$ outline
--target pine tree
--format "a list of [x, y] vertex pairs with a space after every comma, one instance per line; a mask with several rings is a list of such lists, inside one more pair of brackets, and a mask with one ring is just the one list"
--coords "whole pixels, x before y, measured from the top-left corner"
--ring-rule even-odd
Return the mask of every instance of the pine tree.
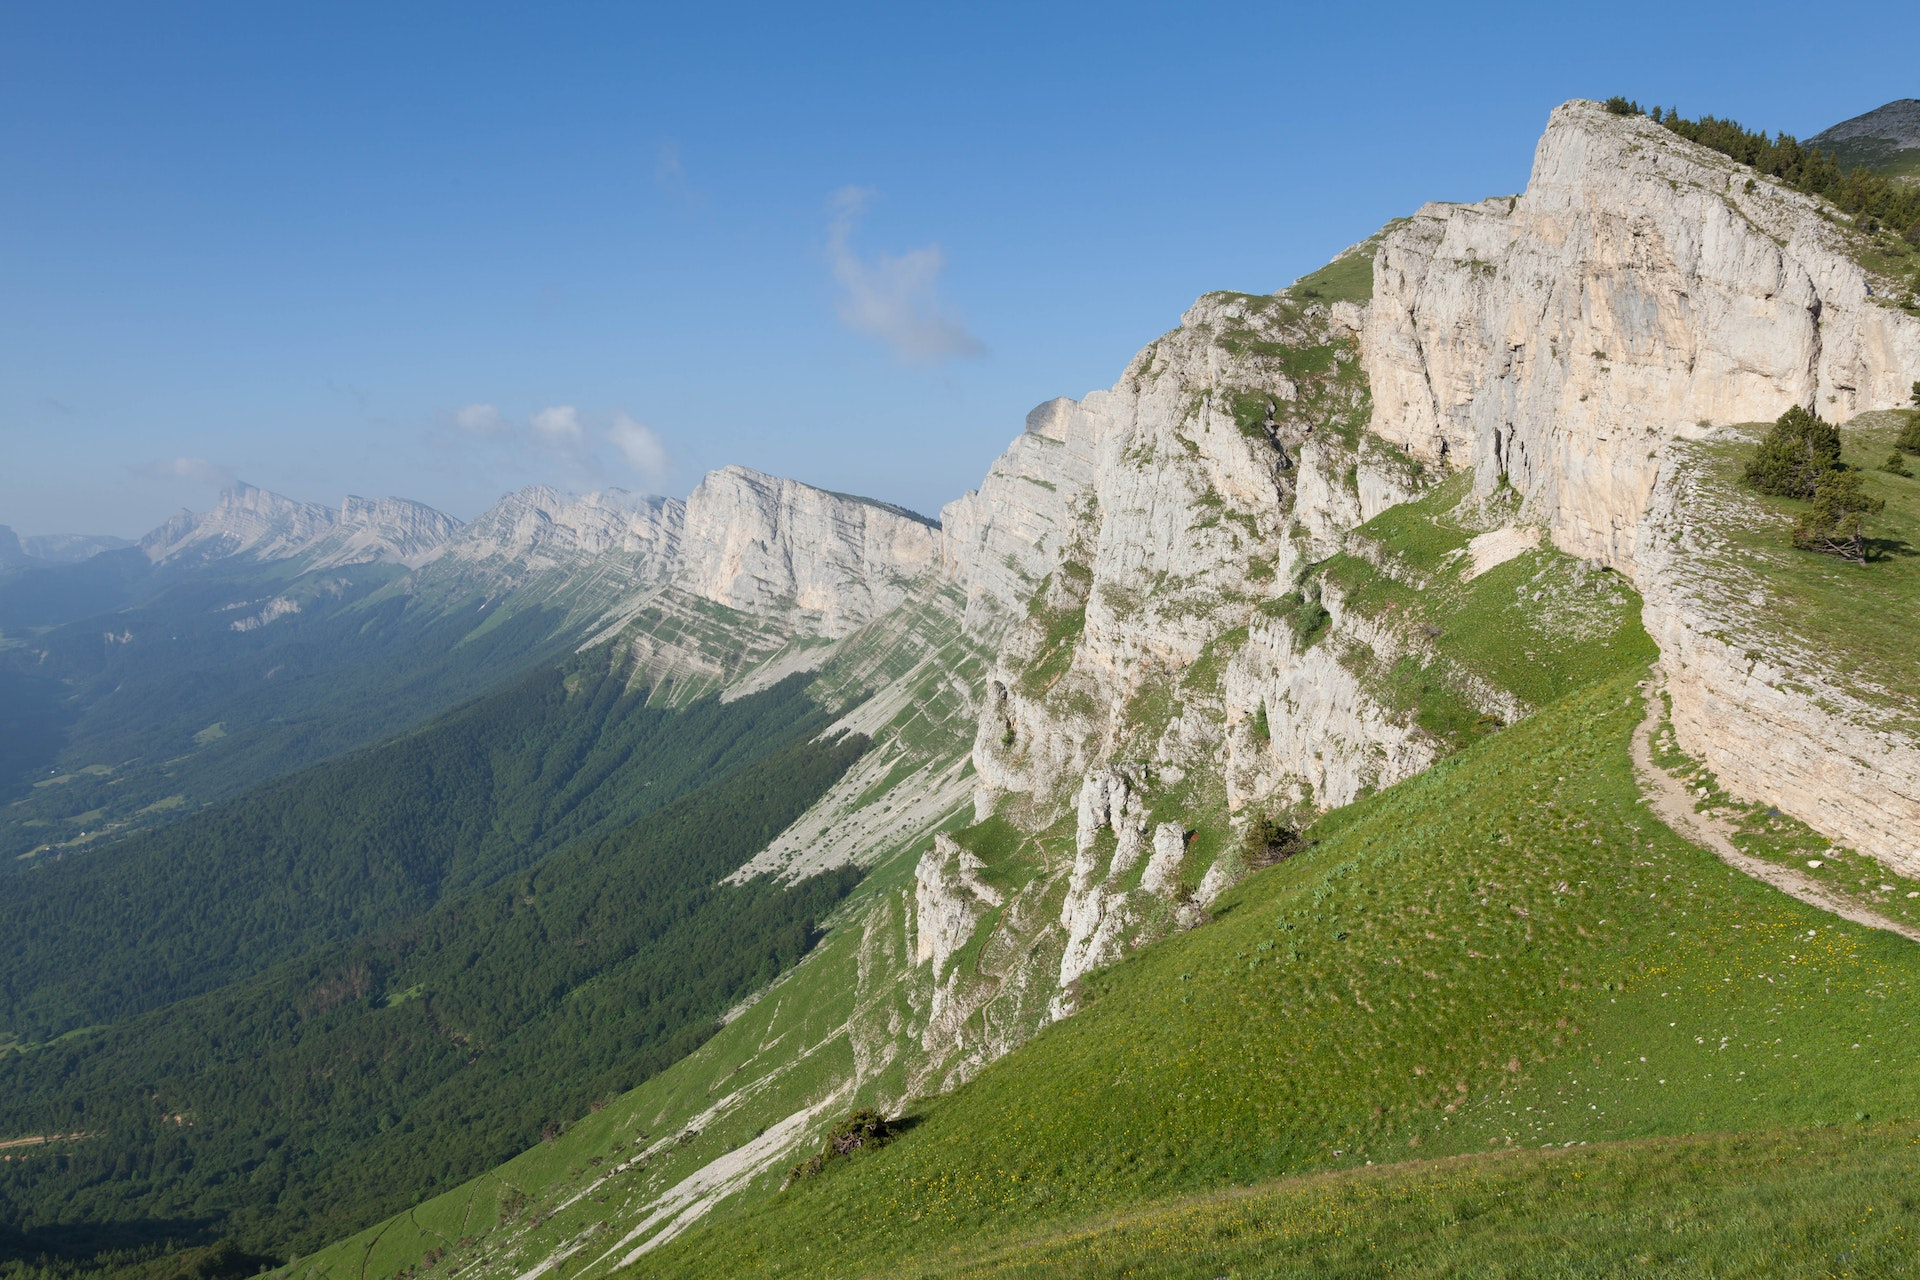
[[1795, 526], [1791, 539], [1796, 547], [1836, 555], [1863, 565], [1867, 562], [1864, 541], [1864, 519], [1884, 509], [1884, 500], [1866, 496], [1858, 473], [1833, 469], [1819, 479], [1810, 509]]
[[1788, 410], [1776, 422], [1745, 469], [1744, 478], [1756, 490], [1769, 495], [1813, 499], [1823, 477], [1840, 467], [1840, 439], [1838, 429], [1797, 405]]

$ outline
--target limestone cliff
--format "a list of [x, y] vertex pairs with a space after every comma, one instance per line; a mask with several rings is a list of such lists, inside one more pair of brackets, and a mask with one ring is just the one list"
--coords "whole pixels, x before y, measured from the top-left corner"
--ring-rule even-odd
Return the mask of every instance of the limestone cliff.
[[1692, 493], [1684, 443], [1717, 425], [1771, 419], [1796, 404], [1836, 421], [1905, 403], [1920, 365], [1920, 320], [1890, 303], [1891, 284], [1860, 265], [1861, 235], [1822, 202], [1774, 183], [1647, 120], [1576, 100], [1553, 112], [1524, 194], [1470, 205], [1429, 205], [1383, 239], [1363, 341], [1378, 433], [1422, 457], [1472, 467], [1480, 493], [1511, 483], [1561, 548], [1628, 570], [1644, 595], [1646, 628], [1662, 645], [1681, 746], [1710, 760], [1736, 791], [1774, 803], [1829, 834], [1907, 866], [1920, 839], [1920, 761], [1855, 699], [1836, 695], [1819, 680], [1771, 680], [1745, 659], [1738, 639], [1753, 623], [1741, 595], [1706, 584], [1672, 548]]
[[1834, 669], [1833, 654], [1795, 634], [1750, 558], [1726, 553], [1728, 528], [1766, 528], [1785, 545], [1785, 522], [1715, 475], [1709, 441], [1741, 438], [1724, 433], [1701, 433], [1707, 440], [1675, 442], [1666, 452], [1636, 556], [1645, 594], [1645, 622], [1657, 643], [1676, 736], [1685, 750], [1703, 759], [1728, 791], [1795, 815], [1830, 839], [1866, 851], [1904, 875], [1920, 874], [1920, 742], [1912, 709], [1871, 680], [1851, 679]]
[[1524, 194], [1467, 205], [1429, 204], [1384, 239], [1375, 263], [1375, 294], [1361, 344], [1375, 402], [1374, 430], [1422, 458], [1472, 466], [1482, 493], [1506, 479], [1547, 524], [1557, 544], [1575, 554], [1630, 568], [1664, 444], [1697, 424], [1768, 420], [1797, 403], [1835, 419], [1904, 402], [1920, 360], [1920, 321], [1886, 304], [1886, 289], [1850, 255], [1850, 233], [1812, 197], [1785, 188], [1640, 116], [1613, 116], [1595, 103], [1574, 100], [1552, 113]]
[[793, 610], [806, 618], [810, 629], [827, 636], [842, 636], [901, 603], [909, 582], [939, 559], [939, 536], [931, 523], [896, 508], [731, 466], [710, 473], [686, 500], [674, 579], [679, 586], [713, 602], [744, 611]]

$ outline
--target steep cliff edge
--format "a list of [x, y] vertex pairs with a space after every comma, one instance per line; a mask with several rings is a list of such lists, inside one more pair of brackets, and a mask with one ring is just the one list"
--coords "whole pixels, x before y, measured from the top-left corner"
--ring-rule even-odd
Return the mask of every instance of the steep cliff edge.
[[1574, 100], [1552, 113], [1524, 194], [1467, 205], [1428, 205], [1384, 239], [1375, 264], [1375, 292], [1362, 343], [1376, 406], [1374, 430], [1420, 457], [1470, 465], [1483, 494], [1506, 478], [1566, 551], [1630, 570], [1664, 445], [1697, 424], [1769, 420], [1796, 403], [1836, 420], [1904, 403], [1920, 361], [1920, 321], [1885, 303], [1887, 282], [1877, 281], [1852, 257], [1849, 227], [1818, 200], [1774, 183], [1639, 116], [1614, 116], [1595, 103]]
[[1845, 564], [1788, 546], [1792, 515], [1783, 502], [1757, 496], [1737, 478], [1759, 430], [1721, 429], [1669, 445], [1637, 552], [1649, 630], [1659, 644], [1674, 728], [1682, 749], [1706, 762], [1721, 785], [1740, 796], [1790, 813], [1832, 840], [1869, 853], [1901, 875], [1920, 873], [1920, 719], [1914, 714], [1920, 681], [1909, 647], [1915, 574], [1908, 564], [1920, 509], [1916, 482], [1872, 469], [1891, 447], [1903, 415], [1883, 414], [1856, 420], [1846, 434], [1850, 459], [1887, 510], [1872, 523], [1887, 549], [1869, 566]]
[[709, 474], [687, 499], [674, 581], [713, 602], [744, 611], [792, 610], [822, 635], [840, 637], [902, 603], [909, 582], [937, 561], [940, 537], [932, 523], [881, 503], [820, 490], [795, 481], [768, 476], [731, 465]]
[[1374, 429], [1416, 456], [1470, 466], [1481, 495], [1510, 484], [1563, 550], [1626, 570], [1646, 597], [1645, 626], [1663, 647], [1682, 747], [1713, 762], [1729, 785], [1905, 868], [1920, 845], [1920, 761], [1911, 742], [1854, 696], [1835, 697], [1822, 679], [1772, 679], [1755, 673], [1744, 637], [1766, 629], [1767, 609], [1701, 572], [1685, 546], [1721, 540], [1702, 512], [1743, 520], [1732, 497], [1701, 506], [1692, 448], [1714, 425], [1769, 420], [1796, 404], [1836, 421], [1904, 404], [1920, 368], [1920, 320], [1889, 303], [1890, 286], [1859, 263], [1860, 238], [1841, 214], [1645, 120], [1576, 100], [1553, 112], [1525, 194], [1468, 205], [1430, 205], [1383, 239], [1362, 348], [1376, 403]]

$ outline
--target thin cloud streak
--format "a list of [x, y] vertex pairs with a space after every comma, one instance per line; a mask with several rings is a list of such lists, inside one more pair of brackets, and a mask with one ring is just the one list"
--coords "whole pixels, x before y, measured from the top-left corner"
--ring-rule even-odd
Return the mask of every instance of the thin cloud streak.
[[[670, 452], [658, 432], [623, 411], [614, 411], [605, 430], [593, 429], [575, 405], [550, 405], [530, 415], [520, 424], [489, 402], [476, 402], [447, 414], [454, 430], [436, 432], [432, 437], [440, 446], [468, 456], [469, 462], [492, 474], [511, 471], [537, 475], [558, 469], [572, 478], [565, 483], [599, 484], [618, 478], [620, 469], [628, 470], [649, 488], [668, 480], [674, 468]], [[613, 467], [603, 456], [602, 444], [612, 447]]]
[[939, 277], [946, 265], [945, 254], [936, 243], [896, 255], [881, 253], [864, 260], [851, 244], [855, 225], [874, 193], [868, 188], [844, 187], [832, 195], [827, 250], [832, 273], [843, 292], [837, 308], [840, 321], [853, 332], [883, 342], [903, 361], [934, 365], [953, 358], [985, 355], [986, 349], [942, 303], [937, 292]]
[[607, 432], [607, 437], [628, 466], [649, 485], [658, 485], [671, 470], [670, 458], [664, 443], [655, 431], [624, 413], [616, 413], [612, 425]]

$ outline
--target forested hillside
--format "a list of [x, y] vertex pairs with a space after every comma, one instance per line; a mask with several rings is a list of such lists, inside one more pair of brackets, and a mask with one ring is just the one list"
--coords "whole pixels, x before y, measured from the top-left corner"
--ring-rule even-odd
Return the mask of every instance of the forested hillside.
[[[717, 882], [798, 816], [859, 757], [866, 740], [847, 735], [830, 742], [798, 742], [741, 766], [720, 741], [702, 758], [731, 772], [612, 834], [578, 840], [532, 869], [448, 902], [419, 919], [350, 945], [330, 947], [211, 994], [0, 1059], [0, 1133], [74, 1133], [75, 1141], [20, 1153], [0, 1166], [0, 1201], [23, 1236], [15, 1256], [77, 1264], [112, 1246], [234, 1235], [249, 1249], [281, 1255], [311, 1248], [512, 1155], [699, 1045], [724, 1009], [806, 953], [824, 917], [859, 877], [851, 868], [785, 888], [761, 881], [725, 888]], [[762, 712], [792, 703], [792, 685], [760, 698]]]
[[[146, 582], [142, 598], [112, 611], [27, 625], [41, 614], [21, 606], [0, 617], [0, 665], [15, 674], [0, 684], [0, 718], [32, 727], [33, 737], [0, 759], [0, 875], [109, 841], [123, 831], [164, 824], [263, 781], [406, 729], [544, 661], [563, 658], [572, 636], [553, 612], [537, 607], [494, 618], [480, 597], [443, 610], [416, 607], [406, 594], [381, 593], [396, 577], [389, 565], [356, 566], [289, 582], [286, 570], [270, 564]], [[0, 606], [13, 592], [51, 591], [62, 579], [96, 573], [96, 565], [131, 550], [73, 565], [16, 572], [0, 583]], [[269, 624], [253, 625], [271, 605], [278, 610]]]
[[627, 665], [603, 648], [532, 676], [409, 737], [299, 774], [175, 824], [92, 855], [46, 864], [16, 878], [0, 903], [0, 932], [23, 942], [0, 956], [0, 1031], [29, 1044], [80, 1027], [107, 1023], [223, 985], [313, 949], [402, 924], [445, 897], [488, 884], [535, 862], [567, 841], [619, 826], [826, 723], [798, 677], [731, 704], [708, 699], [679, 712], [647, 706], [649, 688], [630, 685]]

